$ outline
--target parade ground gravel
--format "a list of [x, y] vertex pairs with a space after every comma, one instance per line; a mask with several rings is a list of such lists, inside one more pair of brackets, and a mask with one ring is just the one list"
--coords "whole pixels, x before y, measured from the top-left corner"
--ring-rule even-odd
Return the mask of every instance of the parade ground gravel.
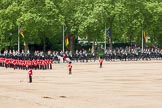
[[103, 68], [99, 68], [99, 64], [98, 61], [94, 62], [84, 63], [72, 63], [73, 67], [72, 71], [72, 75], [68, 75], [68, 70], [67, 63], [61, 64], [53, 64], [53, 70], [33, 70], [33, 83], [28, 83], [28, 74], [27, 70], [15, 70], [10, 68], [6, 69], [7, 68], [0, 67], [0, 108], [162, 108], [162, 61], [128, 61], [108, 62], [104, 61]]

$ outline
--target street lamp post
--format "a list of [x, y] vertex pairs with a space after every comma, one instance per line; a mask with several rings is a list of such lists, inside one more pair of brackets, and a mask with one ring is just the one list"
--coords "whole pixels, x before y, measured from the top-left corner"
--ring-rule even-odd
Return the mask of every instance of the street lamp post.
[[63, 42], [62, 50], [64, 53], [65, 49], [65, 33], [67, 30], [67, 26], [66, 28], [63, 24], [63, 38], [62, 42]]
[[64, 31], [65, 33], [64, 28], [64, 24], [63, 27], [63, 49], [62, 49], [64, 53], [64, 45], [65, 47], [64, 42], [64, 34], [65, 36]]
[[106, 48], [106, 44], [107, 34], [106, 23], [105, 24], [105, 40], [104, 44], [105, 42], [104, 49], [105, 54], [107, 50]]
[[20, 41], [19, 32], [20, 26], [18, 24], [18, 53], [20, 53]]

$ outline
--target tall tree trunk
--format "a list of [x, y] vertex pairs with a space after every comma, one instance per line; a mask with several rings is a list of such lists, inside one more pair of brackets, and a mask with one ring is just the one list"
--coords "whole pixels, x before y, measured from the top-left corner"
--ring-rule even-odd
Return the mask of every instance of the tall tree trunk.
[[92, 46], [91, 53], [95, 52], [95, 40], [93, 40]]

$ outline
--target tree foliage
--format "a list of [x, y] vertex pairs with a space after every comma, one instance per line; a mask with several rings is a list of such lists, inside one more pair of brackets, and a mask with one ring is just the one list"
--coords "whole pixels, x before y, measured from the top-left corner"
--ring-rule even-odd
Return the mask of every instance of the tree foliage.
[[16, 49], [18, 32], [18, 26], [22, 28], [25, 36], [23, 40], [21, 36], [21, 46], [25, 40], [29, 44], [36, 44], [42, 46], [42, 50], [46, 50], [50, 48], [56, 49], [62, 45], [62, 28], [64, 25], [67, 29], [66, 33], [67, 32], [71, 38], [72, 47], [74, 43], [72, 41], [78, 37], [78, 36], [85, 39], [89, 41], [104, 41], [105, 37], [105, 27], [111, 31], [111, 36], [112, 42], [134, 42], [140, 45], [141, 41], [142, 30], [147, 32], [150, 37], [150, 41], [148, 45], [153, 46], [157, 45], [162, 47], [162, 25], [162, 4], [161, 0], [1, 0], [0, 7], [0, 38], [1, 40], [0, 49], [8, 48], [10, 45], [11, 42], [12, 49]]

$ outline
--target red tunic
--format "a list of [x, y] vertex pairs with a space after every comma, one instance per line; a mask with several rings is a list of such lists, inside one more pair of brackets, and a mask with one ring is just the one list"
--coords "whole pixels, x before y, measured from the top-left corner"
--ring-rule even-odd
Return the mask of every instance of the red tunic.
[[33, 60], [33, 65], [36, 66], [37, 66], [38, 63], [37, 60]]
[[4, 58], [0, 58], [0, 63], [4, 63], [5, 59]]
[[50, 64], [52, 64], [52, 60], [50, 58], [49, 63]]
[[32, 69], [29, 69], [28, 74], [30, 76], [32, 76], [33, 72], [32, 74]]
[[44, 66], [45, 64], [45, 60], [41, 60], [41, 65]]
[[15, 59], [14, 61], [13, 59], [13, 63], [15, 66], [17, 61]]
[[99, 63], [102, 64], [103, 62], [102, 58], [101, 60], [100, 58]]
[[68, 67], [71, 72], [72, 66], [72, 64], [69, 64]]
[[8, 64], [9, 64], [10, 60], [9, 59], [5, 59], [5, 63]]

